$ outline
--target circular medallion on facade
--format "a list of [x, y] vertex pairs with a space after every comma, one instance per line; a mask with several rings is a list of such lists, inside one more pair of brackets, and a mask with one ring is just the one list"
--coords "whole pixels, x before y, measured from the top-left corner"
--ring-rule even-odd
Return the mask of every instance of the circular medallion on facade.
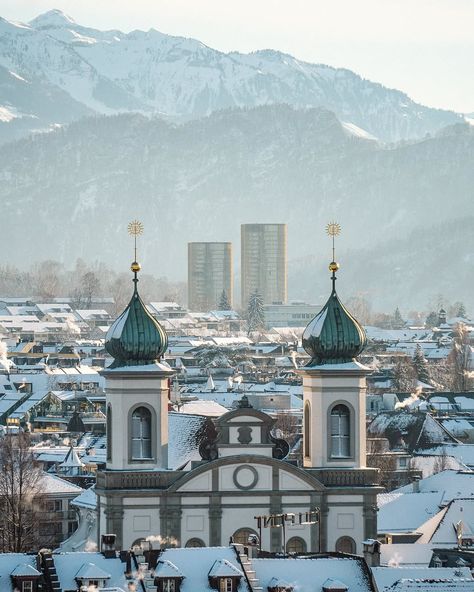
[[233, 476], [233, 481], [236, 487], [241, 490], [249, 490], [255, 487], [258, 481], [258, 474], [257, 470], [253, 467], [249, 465], [242, 465], [235, 469]]

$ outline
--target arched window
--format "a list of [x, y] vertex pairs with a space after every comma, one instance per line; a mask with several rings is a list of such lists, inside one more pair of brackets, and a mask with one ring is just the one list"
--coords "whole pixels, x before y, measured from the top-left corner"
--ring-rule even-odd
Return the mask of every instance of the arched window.
[[333, 458], [345, 458], [350, 457], [350, 411], [345, 405], [339, 404], [332, 409], [330, 417], [331, 450], [330, 456]]
[[134, 409], [131, 420], [131, 456], [133, 460], [150, 459], [152, 458], [151, 445], [151, 411], [144, 406]]
[[350, 554], [356, 554], [356, 543], [351, 537], [347, 536], [343, 536], [337, 540], [335, 548], [337, 552], [345, 553]]
[[257, 536], [257, 532], [250, 528], [241, 528], [236, 531], [232, 536], [233, 542], [244, 545], [248, 545], [249, 536]]
[[205, 547], [205, 542], [198, 538], [190, 538], [186, 543], [185, 547], [188, 548], [200, 548]]
[[304, 456], [309, 458], [310, 454], [310, 432], [311, 428], [310, 421], [311, 417], [310, 408], [310, 403], [306, 400], [304, 411]]
[[106, 453], [106, 460], [111, 462], [112, 458], [112, 408], [110, 404], [107, 406], [106, 425], [106, 444], [107, 448]]
[[306, 552], [306, 542], [300, 537], [295, 536], [289, 539], [286, 545], [286, 549], [287, 553], [302, 553]]

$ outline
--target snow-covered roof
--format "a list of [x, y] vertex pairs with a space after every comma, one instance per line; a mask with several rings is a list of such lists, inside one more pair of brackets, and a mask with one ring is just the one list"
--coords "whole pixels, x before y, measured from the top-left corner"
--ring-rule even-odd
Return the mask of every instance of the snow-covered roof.
[[437, 514], [440, 510], [440, 506], [442, 499], [442, 492], [425, 492], [421, 493], [406, 493], [379, 507], [377, 522], [378, 533], [414, 532], [430, 518]]
[[382, 566], [386, 566], [397, 567], [401, 566], [412, 567], [428, 567], [430, 563], [433, 553], [431, 544], [422, 544], [418, 542], [415, 544], [411, 543], [403, 544], [383, 544], [380, 546], [381, 556], [380, 562]]
[[201, 460], [198, 450], [200, 442], [198, 436], [202, 429], [207, 418], [199, 415], [189, 415], [184, 413], [170, 412], [168, 418], [169, 432], [168, 461], [169, 468], [176, 469], [184, 465], [193, 460]]
[[[77, 590], [77, 585], [76, 578], [84, 566], [92, 565], [94, 567], [84, 568], [84, 573], [94, 573], [94, 571], [107, 574], [107, 586], [112, 587], [120, 587], [126, 590], [128, 589], [126, 577], [125, 578], [126, 565], [118, 558], [106, 558], [101, 553], [95, 552], [73, 552], [69, 553], [53, 553], [53, 559], [56, 569], [61, 590]], [[93, 575], [91, 579], [95, 579]]]
[[[377, 586], [378, 592], [391, 592], [397, 588], [396, 584], [401, 581], [413, 580], [426, 581], [433, 581], [440, 580], [446, 582], [462, 579], [467, 581], [471, 581], [472, 590], [474, 590], [474, 582], [469, 568], [455, 568], [445, 567], [439, 568], [419, 567], [415, 568], [411, 567], [374, 567], [372, 571]], [[447, 585], [445, 590], [457, 589]], [[392, 545], [396, 547], [399, 545]]]
[[370, 592], [372, 588], [366, 569], [362, 560], [358, 558], [333, 557], [329, 558], [319, 558], [253, 559], [252, 563], [259, 583], [263, 590], [267, 590], [272, 578], [280, 578], [290, 583], [299, 592], [314, 592], [321, 589], [328, 579], [338, 580], [347, 587], [350, 592]]
[[11, 573], [17, 568], [21, 567], [21, 571], [30, 569], [29, 568], [36, 570], [36, 554], [32, 555], [19, 553], [0, 553], [0, 588], [2, 592], [14, 592], [14, 590], [11, 578]]
[[180, 413], [184, 413], [192, 415], [197, 415], [209, 417], [219, 417], [225, 413], [229, 410], [227, 408], [214, 401], [202, 400], [196, 400], [183, 403], [180, 407], [179, 410]]
[[183, 578], [184, 576], [182, 572], [172, 562], [168, 560], [163, 560], [158, 562], [157, 566], [155, 569], [155, 576], [165, 578], [165, 577], [172, 578]]
[[75, 579], [86, 580], [96, 580], [110, 579], [110, 574], [99, 567], [93, 563], [85, 563], [80, 567], [75, 576]]
[[[436, 492], [441, 493], [441, 501], [442, 505], [446, 505], [450, 501], [457, 498], [474, 497], [474, 471], [464, 471], [446, 470], [432, 475], [419, 481], [418, 485], [420, 492]], [[409, 493], [414, 489], [411, 484], [396, 489], [393, 493]]]
[[42, 574], [34, 567], [28, 563], [23, 563], [16, 566], [14, 570], [11, 572], [11, 576], [19, 577], [22, 576], [39, 576]]
[[434, 546], [441, 547], [457, 547], [456, 525], [461, 523], [463, 535], [469, 538], [474, 538], [474, 499], [456, 499], [451, 502], [441, 516], [441, 518], [428, 537], [424, 538], [423, 542], [430, 543]]
[[49, 494], [70, 494], [77, 495], [83, 491], [83, 489], [76, 485], [57, 476], [47, 473], [43, 473], [41, 479], [39, 487], [40, 487], [42, 493]]
[[95, 486], [92, 486], [84, 491], [71, 501], [72, 505], [89, 509], [95, 509], [97, 506], [97, 497], [95, 493]]
[[[184, 576], [180, 588], [180, 592], [215, 592], [215, 588], [210, 587], [209, 577], [209, 573], [214, 564], [219, 560], [225, 560], [234, 566], [238, 565], [237, 555], [233, 547], [204, 547], [202, 548], [173, 548], [165, 549], [160, 557], [160, 561], [170, 561]], [[245, 578], [241, 576], [236, 592], [250, 592]]]
[[83, 467], [84, 463], [80, 460], [77, 452], [75, 448], [71, 446], [71, 447], [64, 461], [60, 465], [60, 467], [65, 468], [74, 468]]
[[209, 577], [242, 577], [243, 575], [242, 571], [239, 569], [232, 563], [229, 560], [222, 558], [216, 560], [208, 573]]

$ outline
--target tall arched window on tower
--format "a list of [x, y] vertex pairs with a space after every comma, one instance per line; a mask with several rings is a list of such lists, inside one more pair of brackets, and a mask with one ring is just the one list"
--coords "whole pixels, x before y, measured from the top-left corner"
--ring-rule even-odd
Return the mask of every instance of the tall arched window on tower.
[[152, 459], [151, 446], [151, 425], [152, 421], [151, 412], [145, 407], [138, 407], [133, 412], [131, 420], [131, 451], [132, 460]]
[[310, 454], [310, 432], [311, 428], [310, 417], [310, 403], [306, 400], [304, 411], [304, 456], [309, 458]]
[[350, 413], [349, 408], [342, 404], [338, 404], [332, 409], [330, 417], [331, 450], [331, 458], [346, 458], [350, 457]]

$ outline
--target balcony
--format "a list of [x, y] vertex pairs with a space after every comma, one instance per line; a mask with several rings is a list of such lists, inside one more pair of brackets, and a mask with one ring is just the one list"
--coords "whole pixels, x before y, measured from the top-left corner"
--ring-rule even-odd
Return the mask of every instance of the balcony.
[[379, 485], [380, 479], [379, 470], [372, 468], [365, 468], [363, 469], [310, 469], [311, 474], [326, 487], [369, 487]]
[[107, 489], [125, 489], [129, 490], [152, 489], [166, 489], [178, 478], [183, 475], [181, 471], [168, 471], [164, 472], [148, 471], [102, 471], [97, 474], [96, 490]]

